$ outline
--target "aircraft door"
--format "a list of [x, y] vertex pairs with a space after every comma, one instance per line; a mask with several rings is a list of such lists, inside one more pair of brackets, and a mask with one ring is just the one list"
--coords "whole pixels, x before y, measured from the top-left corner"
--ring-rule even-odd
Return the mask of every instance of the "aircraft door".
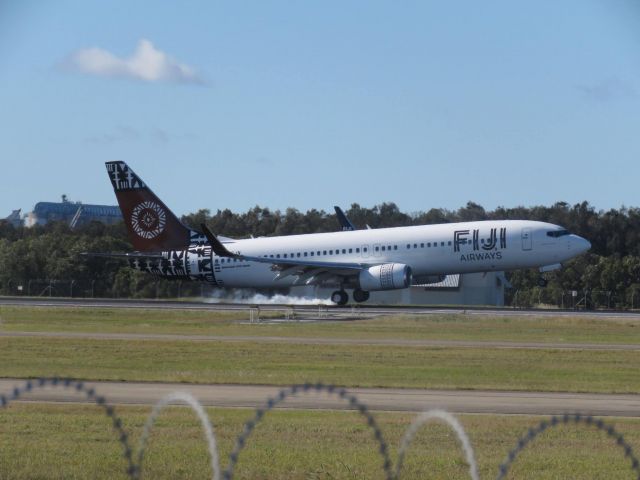
[[524, 251], [528, 251], [532, 250], [532, 237], [531, 228], [523, 228], [522, 231], [522, 250]]
[[382, 255], [381, 254], [380, 244], [374, 244], [373, 247], [373, 255], [374, 257], [378, 257]]
[[361, 245], [361, 250], [363, 259], [364, 258], [368, 258], [370, 255], [369, 245], [367, 244], [363, 245]]

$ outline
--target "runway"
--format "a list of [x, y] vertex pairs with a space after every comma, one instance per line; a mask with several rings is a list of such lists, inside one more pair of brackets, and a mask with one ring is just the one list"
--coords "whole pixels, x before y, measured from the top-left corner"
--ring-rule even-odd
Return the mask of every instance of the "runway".
[[332, 337], [301, 337], [233, 335], [228, 336], [171, 334], [103, 333], [68, 332], [56, 332], [0, 331], [0, 338], [54, 338], [108, 340], [121, 340], [142, 341], [146, 340], [163, 341], [231, 342], [279, 343], [290, 344], [327, 345], [360, 345], [420, 347], [445, 347], [515, 349], [554, 350], [630, 351], [640, 351], [640, 344], [605, 344], [583, 343], [537, 342], [484, 341], [446, 340], [376, 339], [336, 338]]
[[[321, 305], [316, 305], [235, 303], [151, 300], [87, 299], [59, 298], [50, 297], [44, 298], [0, 297], [0, 305], [54, 307], [103, 308], [125, 308], [182, 310], [247, 311], [258, 308], [265, 312], [283, 312], [287, 311], [312, 313], [317, 312], [321, 315], [328, 313], [348, 319], [359, 316], [369, 316], [403, 314], [425, 315], [430, 314], [457, 314], [503, 316], [559, 316], [613, 318], [624, 318], [640, 320], [640, 312], [614, 311], [584, 311], [545, 309], [527, 309], [467, 307], [388, 306], [362, 304], [344, 307]], [[330, 317], [326, 320], [336, 320]]]
[[[543, 415], [577, 413], [607, 416], [640, 417], [640, 395], [489, 391], [357, 388], [348, 390], [374, 410], [415, 412], [433, 408], [442, 408], [454, 413], [503, 414], [526, 414]], [[150, 340], [216, 342], [248, 342], [349, 345], [378, 345], [428, 347], [521, 348], [530, 349], [640, 350], [640, 344], [607, 344], [539, 342], [471, 341], [417, 339], [368, 339], [317, 337], [185, 335], [174, 334], [52, 332], [0, 332], [0, 337], [34, 337], [121, 340]], [[268, 397], [277, 395], [281, 387], [257, 385], [203, 385], [129, 382], [87, 382], [112, 404], [153, 404], [165, 395], [176, 390], [188, 391], [207, 406], [256, 408], [265, 404]], [[633, 312], [584, 312], [549, 310], [532, 310], [369, 306], [343, 307], [308, 305], [259, 305], [260, 311], [269, 312], [291, 311], [311, 315], [316, 312], [327, 320], [345, 320], [383, 315], [402, 314], [424, 315], [437, 314], [453, 314], [511, 316], [562, 316], [640, 320], [640, 314]], [[247, 311], [257, 309], [258, 305], [142, 300], [31, 299], [2, 297], [0, 305], [89, 308], [123, 308], [222, 311]], [[336, 398], [324, 394], [314, 395], [305, 394], [286, 401], [283, 408], [320, 409], [344, 409], [349, 407]], [[85, 402], [85, 398], [75, 392], [48, 387], [31, 393], [25, 400], [43, 402]], [[14, 387], [23, 384], [24, 380], [0, 379], [0, 395], [10, 393]]]
[[[491, 391], [397, 389], [367, 388], [346, 389], [374, 411], [387, 411], [419, 412], [433, 408], [441, 408], [453, 413], [550, 415], [554, 414], [577, 413], [603, 416], [640, 417], [640, 395], [624, 395]], [[275, 397], [282, 387], [253, 385], [209, 385], [113, 382], [85, 382], [112, 404], [135, 404], [152, 405], [169, 393], [177, 391], [188, 391], [205, 406], [258, 408], [265, 405], [269, 397]], [[334, 395], [310, 393], [287, 399], [282, 408], [332, 410], [350, 409], [348, 403]], [[86, 398], [72, 389], [47, 387], [38, 389], [23, 397], [23, 401], [74, 403], [86, 403]], [[0, 381], [0, 395], [9, 395], [14, 387], [23, 385], [25, 380], [5, 379]]]
[[[221, 311], [247, 312], [248, 319], [250, 309], [272, 314], [278, 312], [300, 321], [347, 321], [384, 315], [403, 314], [420, 315], [453, 314], [504, 316], [562, 316], [640, 320], [640, 313], [630, 312], [596, 312], [545, 310], [527, 310], [472, 308], [439, 308], [404, 306], [399, 307], [379, 306], [342, 307], [319, 305], [273, 305], [237, 304], [143, 300], [42, 298], [0, 297], [0, 305], [44, 307], [138, 309]], [[365, 339], [330, 337], [235, 336], [138, 333], [107, 333], [0, 331], [0, 337], [26, 337], [122, 340], [198, 341], [203, 342], [247, 342], [326, 345], [363, 345], [425, 347], [454, 347], [516, 349], [640, 351], [640, 344], [544, 342], [526, 342], [478, 340], [400, 339]], [[267, 322], [278, 322], [271, 317]]]

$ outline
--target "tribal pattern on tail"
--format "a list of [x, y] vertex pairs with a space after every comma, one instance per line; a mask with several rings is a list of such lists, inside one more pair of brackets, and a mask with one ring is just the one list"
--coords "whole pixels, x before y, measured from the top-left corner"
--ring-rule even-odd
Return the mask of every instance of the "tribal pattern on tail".
[[121, 191], [147, 188], [142, 180], [123, 162], [108, 162], [106, 165], [109, 177], [113, 187], [116, 192]]

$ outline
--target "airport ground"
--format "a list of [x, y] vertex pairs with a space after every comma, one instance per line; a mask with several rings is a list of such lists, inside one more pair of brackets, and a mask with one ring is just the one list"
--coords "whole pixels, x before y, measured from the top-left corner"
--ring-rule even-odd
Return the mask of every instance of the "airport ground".
[[[476, 448], [482, 478], [490, 478], [524, 431], [542, 419], [538, 414], [579, 411], [607, 416], [635, 448], [640, 445], [640, 381], [636, 373], [640, 364], [640, 317], [633, 315], [603, 315], [453, 312], [367, 312], [361, 321], [330, 316], [318, 321], [281, 322], [282, 311], [263, 312], [262, 324], [250, 323], [247, 309], [117, 308], [113, 306], [33, 306], [0, 304], [0, 378], [0, 394], [28, 378], [55, 375], [93, 381], [110, 381], [109, 385], [134, 391], [141, 385], [147, 393], [141, 403], [148, 403], [156, 381], [164, 388], [206, 388], [212, 384], [227, 384], [241, 393], [209, 402], [209, 411], [218, 435], [223, 466], [243, 423], [251, 417], [253, 403], [241, 402], [251, 388], [257, 389], [256, 399], [273, 386], [320, 380], [354, 389], [373, 408], [394, 456], [401, 435], [419, 408], [415, 399], [446, 392], [436, 403], [445, 409], [448, 397]], [[118, 444], [104, 415], [94, 406], [45, 395], [0, 411], [0, 478], [115, 478], [125, 471]], [[383, 478], [371, 433], [355, 412], [335, 410], [338, 406], [310, 400], [273, 413], [256, 431], [240, 461], [236, 478]], [[511, 478], [528, 478], [535, 470], [537, 478], [626, 478], [629, 463], [604, 434], [573, 426], [546, 433], [518, 461]], [[205, 478], [209, 475], [205, 443], [195, 416], [183, 408], [173, 408], [161, 417], [144, 467], [148, 478]], [[413, 447], [402, 478], [466, 478], [465, 464], [450, 432], [440, 425], [427, 427]], [[150, 406], [132, 405], [136, 398], [116, 395], [117, 411], [134, 438], [139, 436]], [[481, 410], [481, 397], [494, 410]], [[375, 400], [388, 395], [389, 401]]]

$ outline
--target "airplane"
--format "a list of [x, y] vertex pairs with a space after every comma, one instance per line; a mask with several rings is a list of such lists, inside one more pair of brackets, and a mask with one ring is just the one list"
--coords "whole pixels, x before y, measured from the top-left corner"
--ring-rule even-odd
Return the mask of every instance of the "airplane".
[[342, 231], [352, 231], [357, 229], [355, 227], [339, 206], [334, 206], [335, 213], [338, 220], [341, 226]]
[[[347, 231], [356, 230], [355, 226], [352, 223], [346, 216], [342, 210], [339, 206], [334, 206], [334, 208], [338, 222], [339, 222], [342, 230]], [[371, 230], [371, 228], [367, 223], [366, 228]]]
[[334, 232], [284, 236], [235, 239], [217, 236], [202, 223], [200, 232], [185, 226], [124, 161], [106, 162], [106, 167], [135, 252], [119, 254], [97, 254], [103, 256], [127, 258], [132, 267], [164, 278], [207, 282], [222, 288], [284, 288], [301, 285], [336, 287], [330, 298], [335, 304], [344, 305], [350, 300], [346, 289], [351, 289], [353, 300], [358, 303], [368, 301], [369, 292], [408, 288], [412, 285], [438, 282], [448, 274], [456, 274], [538, 268], [541, 273], [539, 284], [544, 287], [547, 281], [542, 274], [560, 268], [564, 262], [590, 249], [591, 242], [559, 226], [543, 222], [523, 220], [498, 220], [358, 230], [345, 218], [339, 217], [343, 226], [353, 228]]

